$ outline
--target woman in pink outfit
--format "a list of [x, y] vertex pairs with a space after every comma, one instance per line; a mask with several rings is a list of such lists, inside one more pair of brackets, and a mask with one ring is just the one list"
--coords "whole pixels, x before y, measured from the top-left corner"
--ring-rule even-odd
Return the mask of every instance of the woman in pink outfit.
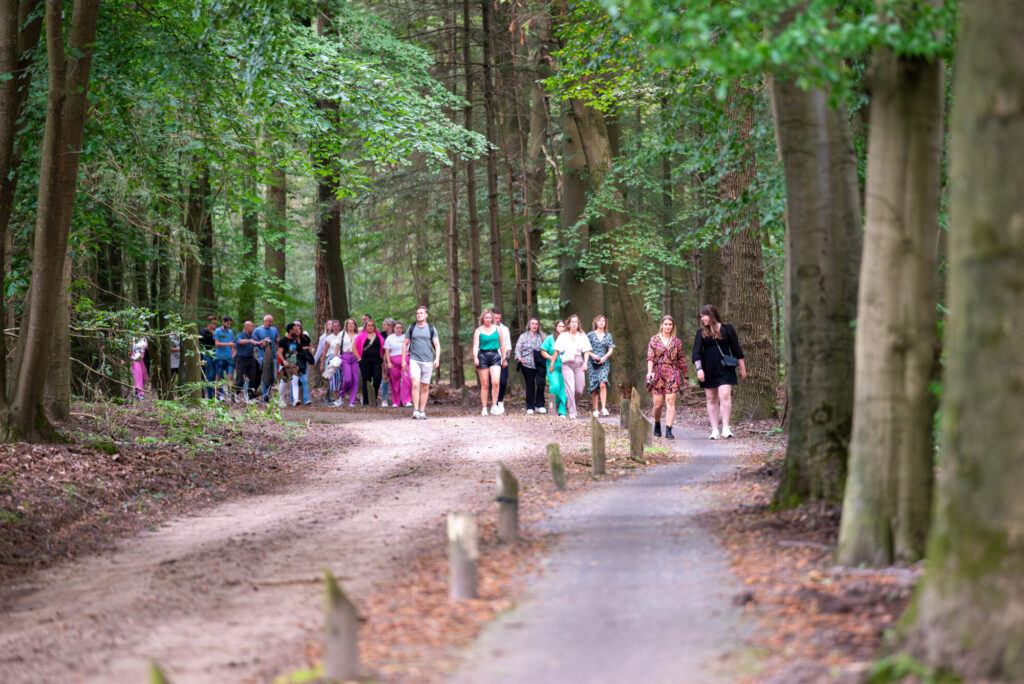
[[412, 402], [411, 378], [407, 367], [403, 373], [402, 354], [405, 340], [404, 333], [404, 325], [397, 321], [393, 323], [392, 333], [385, 338], [384, 347], [385, 351], [384, 358], [384, 363], [390, 384], [390, 390], [393, 407], [397, 408], [402, 406], [411, 407]]
[[148, 374], [145, 364], [145, 358], [148, 348], [148, 342], [146, 338], [137, 338], [133, 340], [131, 356], [132, 366], [132, 371], [134, 382], [134, 391], [136, 398], [140, 400], [144, 398], [145, 392], [145, 384], [148, 378]]

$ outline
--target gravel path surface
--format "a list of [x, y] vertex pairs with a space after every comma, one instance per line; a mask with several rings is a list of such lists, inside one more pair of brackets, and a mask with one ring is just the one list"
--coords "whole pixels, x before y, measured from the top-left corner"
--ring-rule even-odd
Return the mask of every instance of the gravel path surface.
[[496, 460], [505, 460], [513, 469], [543, 460], [543, 445], [561, 428], [555, 420], [535, 419], [526, 427], [518, 420], [461, 416], [412, 421], [407, 411], [366, 415], [333, 411], [290, 411], [290, 419], [348, 421], [343, 425], [312, 425], [320, 435], [324, 459], [302, 482], [281, 492], [224, 503], [118, 543], [116, 551], [65, 563], [0, 590], [0, 683], [29, 682], [143, 682], [150, 659], [161, 663], [174, 683], [264, 681], [304, 664], [303, 648], [322, 625], [321, 572], [330, 567], [357, 600], [391, 577], [402, 559], [415, 556], [428, 545], [443, 543], [441, 523], [450, 510], [478, 510], [491, 504]]
[[[546, 526], [563, 537], [523, 603], [488, 626], [466, 655], [466, 663], [451, 679], [458, 684], [487, 684], [493, 682], [565, 683], [575, 684], [641, 682], [646, 684], [696, 682], [704, 684], [733, 681], [736, 669], [743, 666], [741, 652], [752, 626], [730, 600], [740, 589], [717, 542], [694, 522], [694, 516], [712, 506], [713, 498], [706, 484], [732, 471], [740, 443], [709, 441], [705, 432], [681, 429], [674, 447], [691, 456], [684, 464], [655, 468], [636, 478], [600, 486], [554, 512]], [[656, 439], [659, 446], [673, 443]]]

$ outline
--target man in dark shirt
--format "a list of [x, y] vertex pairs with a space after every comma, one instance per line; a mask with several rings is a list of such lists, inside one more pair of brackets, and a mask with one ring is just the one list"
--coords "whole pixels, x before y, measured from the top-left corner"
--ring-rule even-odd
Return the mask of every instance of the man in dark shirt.
[[214, 332], [216, 328], [216, 317], [211, 315], [207, 317], [207, 322], [205, 328], [200, 334], [200, 344], [202, 348], [201, 365], [204, 376], [209, 384], [203, 389], [203, 397], [210, 399], [214, 398], [214, 388], [215, 372], [213, 359], [216, 347], [216, 342], [214, 336]]
[[235, 378], [234, 392], [237, 400], [241, 395], [240, 394], [246, 382], [248, 382], [247, 402], [255, 400], [260, 382], [260, 367], [257, 362], [255, 352], [256, 342], [253, 338], [254, 325], [252, 321], [245, 321], [242, 329], [235, 338], [236, 347], [235, 366], [236, 371]]
[[[278, 361], [282, 367], [280, 387], [279, 389], [282, 405], [286, 406], [291, 404], [300, 405], [299, 382], [298, 353], [300, 347], [299, 328], [292, 323], [287, 323], [285, 330], [285, 336], [279, 339], [277, 353]], [[286, 394], [288, 387], [291, 391]]]

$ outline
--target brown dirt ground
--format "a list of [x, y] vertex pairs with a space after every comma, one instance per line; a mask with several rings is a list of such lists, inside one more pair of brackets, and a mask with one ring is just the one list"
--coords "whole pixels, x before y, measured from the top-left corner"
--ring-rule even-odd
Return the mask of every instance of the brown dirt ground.
[[[440, 391], [429, 421], [410, 422], [406, 410], [288, 409], [284, 416], [291, 424], [183, 418], [203, 421], [200, 440], [151, 407], [78, 406], [66, 429], [73, 442], [62, 446], [6, 445], [0, 453], [0, 681], [139, 681], [149, 658], [162, 662], [174, 681], [286, 681], [320, 659], [320, 571], [330, 566], [356, 601], [363, 617], [362, 654], [367, 672], [381, 682], [439, 682], [456, 664], [455, 650], [469, 643], [485, 622], [517, 601], [544, 551], [558, 540], [535, 532], [533, 523], [591, 483], [586, 423], [520, 414], [483, 418], [461, 409], [459, 397]], [[706, 519], [729, 552], [736, 573], [748, 588], [735, 601], [764, 624], [764, 639], [754, 646], [765, 668], [749, 681], [813, 682], [829, 674], [857, 678], [877, 651], [882, 635], [902, 611], [917, 576], [917, 571], [864, 572], [830, 567], [829, 558], [837, 531], [837, 511], [813, 506], [781, 513], [769, 508], [785, 444], [771, 422], [741, 425], [737, 441], [751, 446], [747, 465], [718, 486], [723, 506]], [[481, 532], [480, 599], [453, 605], [447, 598], [444, 515], [459, 508], [477, 512]], [[520, 477], [523, 542], [502, 545], [495, 539], [494, 471], [500, 458]], [[624, 433], [609, 428], [609, 481], [646, 467], [629, 461]], [[561, 442], [570, 482], [568, 493], [553, 490], [542, 447], [549, 440]], [[676, 421], [700, 427], [706, 423], [701, 398], [690, 396]], [[652, 466], [678, 457], [654, 450], [646, 455]]]

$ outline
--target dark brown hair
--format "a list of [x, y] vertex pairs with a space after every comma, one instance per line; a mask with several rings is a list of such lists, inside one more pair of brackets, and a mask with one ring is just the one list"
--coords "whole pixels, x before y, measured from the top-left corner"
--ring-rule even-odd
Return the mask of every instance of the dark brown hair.
[[701, 319], [701, 333], [702, 337], [711, 337], [714, 339], [722, 339], [720, 329], [716, 332], [714, 327], [714, 323], [718, 323], [721, 327], [722, 319], [715, 305], [707, 304], [700, 309], [700, 316], [708, 315], [713, 319], [710, 326], [705, 326]]

